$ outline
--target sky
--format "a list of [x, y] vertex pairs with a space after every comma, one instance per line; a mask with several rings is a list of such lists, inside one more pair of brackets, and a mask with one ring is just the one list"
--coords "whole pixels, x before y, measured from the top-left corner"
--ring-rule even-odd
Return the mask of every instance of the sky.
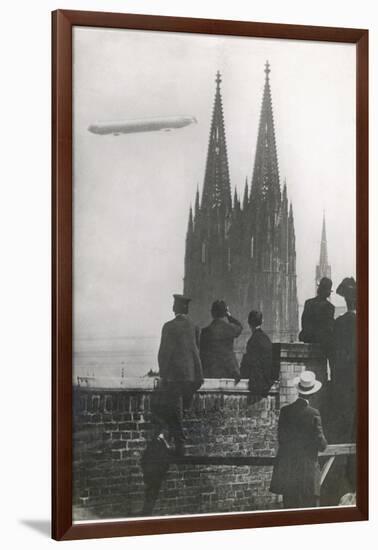
[[[344, 276], [355, 276], [355, 69], [355, 45], [299, 41], [230, 37], [76, 27], [73, 36], [74, 120], [74, 338], [158, 336], [163, 323], [172, 317], [172, 294], [183, 290], [185, 237], [190, 203], [194, 201], [197, 185], [202, 191], [217, 70], [223, 75], [221, 87], [232, 192], [235, 187], [242, 193], [246, 176], [251, 181], [264, 82], [264, 66], [267, 59], [271, 67], [270, 79], [281, 185], [286, 178], [289, 199], [293, 204], [296, 238], [298, 298], [300, 304], [315, 293], [315, 267], [319, 259], [323, 210], [326, 216], [329, 259], [335, 288]], [[87, 126], [100, 122], [135, 118], [177, 115], [194, 115], [199, 123], [175, 131], [103, 136], [90, 133]], [[334, 294], [331, 299], [336, 306], [343, 305], [343, 300]]]

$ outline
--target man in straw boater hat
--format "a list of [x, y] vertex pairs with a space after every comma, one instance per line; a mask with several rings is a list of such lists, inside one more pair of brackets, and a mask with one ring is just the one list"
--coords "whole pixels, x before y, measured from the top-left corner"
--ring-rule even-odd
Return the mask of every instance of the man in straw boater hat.
[[162, 331], [160, 346], [158, 354], [159, 371], [164, 398], [164, 402], [161, 410], [160, 415], [168, 426], [169, 434], [175, 441], [175, 453], [180, 456], [184, 454], [184, 444], [185, 436], [182, 423], [183, 410], [189, 408], [195, 391], [199, 389], [203, 382], [202, 366], [199, 353], [199, 330], [188, 316], [190, 298], [174, 293], [173, 311], [175, 315], [174, 319], [164, 324]]
[[283, 508], [302, 508], [319, 506], [320, 488], [320, 469], [318, 459], [318, 452], [326, 449], [328, 443], [323, 433], [321, 418], [319, 411], [309, 405], [309, 398], [321, 388], [322, 383], [316, 379], [315, 374], [311, 371], [303, 371], [300, 376], [294, 380], [294, 385], [298, 391], [298, 396], [297, 400], [281, 409], [278, 426], [278, 436], [279, 446], [274, 467], [270, 488], [271, 492], [283, 495]]

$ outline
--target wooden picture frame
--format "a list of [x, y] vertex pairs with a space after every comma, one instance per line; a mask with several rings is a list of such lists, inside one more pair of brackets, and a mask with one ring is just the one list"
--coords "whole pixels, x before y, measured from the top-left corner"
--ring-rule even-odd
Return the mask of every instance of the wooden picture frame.
[[[52, 538], [60, 540], [216, 530], [367, 520], [368, 516], [368, 30], [335, 28], [234, 21], [59, 10], [52, 13], [52, 263], [52, 344]], [[75, 525], [72, 520], [72, 356], [73, 350], [72, 303], [73, 291], [72, 170], [73, 166], [72, 113], [73, 90], [72, 85], [72, 28], [80, 26], [234, 36], [346, 43], [355, 44], [357, 65], [356, 92], [356, 195], [357, 215], [358, 349], [357, 496], [356, 506], [349, 507], [287, 511], [198, 516], [122, 521], [96, 522]]]

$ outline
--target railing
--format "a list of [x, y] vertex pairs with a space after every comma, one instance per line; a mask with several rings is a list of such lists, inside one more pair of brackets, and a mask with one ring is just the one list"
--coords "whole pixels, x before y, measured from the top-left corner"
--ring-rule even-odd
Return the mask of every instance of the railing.
[[[169, 466], [173, 464], [180, 465], [248, 466], [274, 466], [275, 461], [275, 457], [271, 456], [204, 456], [188, 455], [182, 456], [166, 455], [164, 458], [155, 456], [150, 456], [147, 462], [150, 469], [150, 476], [154, 469], [157, 475], [153, 475], [149, 483], [145, 478], [146, 488], [145, 503], [143, 513], [147, 514], [151, 513], [159, 491], [161, 482], [164, 477]], [[320, 484], [322, 485], [334, 462], [337, 456], [353, 455], [356, 454], [356, 444], [351, 444], [332, 444], [328, 445], [325, 451], [319, 453], [319, 457], [326, 459], [321, 469], [321, 477]], [[166, 467], [159, 471], [163, 461]]]
[[[197, 456], [187, 455], [182, 457], [171, 456], [168, 463], [173, 464], [208, 465], [225, 466], [273, 466], [276, 458], [272, 456]], [[326, 450], [319, 453], [319, 457], [325, 457], [326, 459], [321, 471], [321, 484], [322, 484], [332, 466], [336, 456], [347, 455], [351, 455], [356, 453], [356, 444], [333, 444], [328, 446]]]

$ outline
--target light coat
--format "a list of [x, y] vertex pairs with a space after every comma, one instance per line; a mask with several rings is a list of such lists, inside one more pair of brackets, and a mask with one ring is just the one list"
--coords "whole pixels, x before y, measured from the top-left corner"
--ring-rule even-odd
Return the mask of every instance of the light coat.
[[161, 378], [166, 382], [192, 382], [196, 386], [200, 387], [203, 381], [203, 377], [202, 366], [199, 353], [199, 330], [187, 315], [177, 315], [174, 319], [164, 324], [162, 331], [161, 340], [158, 355], [159, 373]]

